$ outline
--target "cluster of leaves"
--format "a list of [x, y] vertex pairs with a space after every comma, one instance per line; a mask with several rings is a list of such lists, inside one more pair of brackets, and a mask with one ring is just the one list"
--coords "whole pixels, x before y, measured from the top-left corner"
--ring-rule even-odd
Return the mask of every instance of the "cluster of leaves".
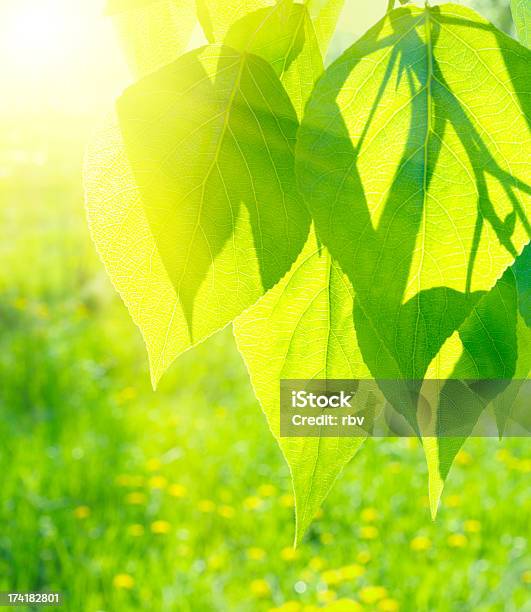
[[[343, 5], [343, 0], [196, 0], [109, 0], [108, 9], [116, 20], [139, 80], [124, 92], [104, 128], [89, 148], [85, 173], [89, 224], [100, 256], [146, 341], [154, 386], [176, 357], [230, 323], [264, 412], [291, 468], [297, 505], [297, 540], [302, 536], [339, 473], [363, 443], [363, 438], [279, 438], [279, 382], [280, 378], [473, 379], [526, 379], [530, 365], [529, 243], [530, 141], [529, 50], [468, 9], [450, 4], [434, 7], [403, 6], [389, 13], [327, 68], [323, 61]], [[448, 470], [464, 439], [431, 435], [423, 438], [429, 468], [432, 511], [436, 510]], [[522, 42], [529, 42], [529, 4], [515, 1], [515, 19]], [[415, 414], [403, 414], [415, 426]], [[505, 414], [497, 419], [503, 431]]]

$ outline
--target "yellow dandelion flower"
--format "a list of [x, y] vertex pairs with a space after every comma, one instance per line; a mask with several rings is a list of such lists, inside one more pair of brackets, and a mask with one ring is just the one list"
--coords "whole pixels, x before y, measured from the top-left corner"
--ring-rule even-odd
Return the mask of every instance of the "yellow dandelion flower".
[[171, 427], [176, 427], [180, 425], [181, 421], [181, 420], [180, 416], [176, 414], [172, 414], [168, 420], [168, 425]]
[[342, 598], [328, 604], [324, 609], [328, 612], [362, 612], [363, 608], [360, 603], [354, 600], [346, 598]]
[[462, 534], [457, 533], [449, 536], [447, 542], [448, 540], [448, 545], [453, 548], [460, 548], [465, 547], [468, 541], [466, 536]]
[[156, 520], [151, 525], [151, 529], [152, 533], [159, 535], [163, 535], [169, 533], [171, 530], [171, 525], [168, 521], [162, 520]]
[[308, 605], [304, 605], [302, 609], [302, 612], [319, 612], [323, 609], [313, 604], [306, 604]]
[[458, 452], [458, 453], [455, 458], [456, 463], [462, 466], [466, 466], [472, 463], [472, 456], [466, 451], [462, 449]]
[[50, 315], [50, 313], [49, 309], [46, 304], [37, 304], [36, 311], [36, 313], [37, 317], [44, 320], [49, 319]]
[[378, 604], [378, 610], [385, 612], [398, 612], [399, 608], [399, 605], [397, 601], [391, 598], [386, 598], [381, 600]]
[[397, 474], [401, 472], [402, 468], [401, 464], [398, 462], [392, 462], [388, 464], [388, 468], [391, 474]]
[[531, 584], [531, 570], [527, 570], [523, 572], [522, 577], [522, 581], [526, 584]]
[[445, 501], [445, 505], [449, 508], [455, 508], [460, 506], [461, 504], [461, 499], [459, 495], [451, 495], [447, 497]]
[[330, 586], [334, 586], [340, 584], [343, 580], [343, 576], [338, 569], [332, 569], [324, 571], [321, 575], [321, 578], [323, 582]]
[[131, 505], [142, 505], [146, 503], [147, 502], [147, 498], [145, 494], [141, 492], [132, 492], [127, 495], [125, 499], [126, 503], [130, 504]]
[[271, 589], [269, 584], [266, 580], [262, 579], [254, 579], [250, 584], [250, 588], [251, 592], [255, 597], [260, 598], [267, 598], [271, 593]]
[[80, 520], [88, 518], [90, 516], [91, 512], [90, 508], [87, 506], [83, 505], [78, 507], [74, 509], [74, 515], [76, 518]]
[[321, 543], [325, 545], [329, 545], [333, 543], [334, 541], [334, 536], [331, 532], [325, 532], [320, 535], [320, 537]]
[[410, 548], [415, 551], [421, 552], [430, 549], [432, 544], [431, 539], [425, 536], [416, 536], [411, 540], [410, 544]]
[[259, 547], [251, 547], [246, 552], [248, 559], [255, 561], [260, 561], [264, 559], [266, 555], [266, 551]]
[[158, 475], [154, 476], [152, 476], [148, 481], [148, 486], [153, 489], [158, 489], [160, 490], [166, 488], [167, 484], [167, 480], [164, 476]]
[[188, 544], [184, 543], [181, 543], [177, 548], [177, 552], [179, 556], [184, 557], [185, 557], [189, 556], [191, 552], [191, 548]]
[[258, 487], [258, 492], [259, 496], [264, 497], [270, 497], [274, 496], [277, 492], [277, 488], [274, 485], [270, 484], [264, 484]]
[[132, 400], [136, 398], [137, 394], [137, 390], [133, 387], [126, 387], [117, 394], [116, 398], [119, 403], [125, 403]]
[[288, 601], [277, 607], [269, 609], [269, 612], [302, 612], [303, 608], [302, 604], [296, 601]]
[[84, 304], [80, 304], [76, 307], [75, 312], [75, 314], [77, 318], [82, 319], [88, 318], [90, 312], [86, 305]]
[[113, 584], [115, 588], [120, 589], [131, 589], [135, 586], [135, 581], [133, 577], [128, 574], [122, 573], [114, 576], [113, 580]]
[[200, 512], [205, 513], [210, 513], [214, 512], [216, 508], [215, 504], [212, 500], [204, 499], [199, 501], [197, 507]]
[[311, 570], [315, 572], [319, 572], [323, 570], [323, 569], [326, 565], [326, 560], [321, 557], [318, 556], [314, 557], [310, 560], [308, 565]]
[[14, 308], [20, 311], [24, 311], [27, 307], [28, 303], [26, 298], [20, 297], [13, 301], [13, 304]]
[[115, 477], [115, 483], [119, 486], [127, 487], [131, 485], [131, 476], [127, 474], [122, 474]]
[[337, 597], [337, 595], [335, 591], [327, 589], [328, 590], [319, 591], [317, 594], [317, 598], [319, 602], [325, 604], [329, 604], [333, 602]]
[[296, 549], [292, 547], [286, 547], [281, 550], [281, 551], [280, 555], [283, 561], [293, 561], [299, 558], [299, 551]]
[[235, 515], [235, 509], [231, 506], [227, 505], [223, 505], [218, 508], [218, 514], [222, 517], [226, 519], [232, 519]]
[[218, 407], [215, 411], [215, 416], [220, 419], [225, 419], [227, 416], [227, 412], [226, 408], [222, 407]]
[[369, 525], [370, 526], [365, 526], [360, 529], [360, 535], [362, 539], [367, 540], [373, 540], [377, 538], [379, 534], [379, 532], [377, 528]]
[[359, 563], [364, 564], [365, 564], [369, 563], [372, 557], [369, 551], [365, 550], [361, 550], [357, 555], [356, 559]]
[[375, 522], [378, 518], [378, 513], [376, 509], [370, 507], [363, 510], [362, 509], [361, 516], [361, 520], [364, 522], [369, 522], [367, 523]]
[[513, 457], [507, 449], [501, 449], [497, 451], [495, 455], [496, 459], [502, 462], [504, 462], [511, 459]]
[[117, 484], [120, 484], [120, 486], [135, 487], [140, 487], [144, 485], [145, 479], [142, 475], [123, 475], [117, 479]]
[[295, 499], [293, 495], [289, 494], [285, 494], [281, 496], [279, 501], [282, 506], [287, 508], [291, 508], [295, 506]]
[[243, 503], [245, 509], [251, 511], [255, 511], [261, 508], [263, 504], [263, 499], [259, 497], [255, 496], [250, 496], [245, 499]]
[[141, 537], [145, 532], [144, 526], [141, 524], [131, 524], [128, 528], [128, 534], [134, 537]]
[[156, 458], [150, 458], [146, 463], [146, 467], [148, 471], [153, 472], [160, 470], [162, 466], [160, 459]]
[[222, 555], [218, 554], [214, 554], [209, 557], [207, 561], [209, 569], [218, 570], [222, 568], [225, 564], [225, 557]]
[[523, 473], [527, 473], [531, 472], [531, 459], [523, 459], [518, 461], [518, 465], [517, 469]]
[[168, 488], [168, 494], [176, 498], [184, 498], [187, 494], [187, 488], [184, 486], [180, 484], [171, 484]]
[[468, 533], [479, 533], [481, 530], [481, 524], [478, 520], [470, 519], [471, 520], [466, 520], [464, 523], [464, 530]]
[[342, 576], [343, 580], [354, 580], [359, 577], [365, 573], [365, 568], [358, 564], [351, 564], [341, 567], [339, 570]]
[[361, 589], [359, 593], [361, 599], [364, 603], [372, 605], [383, 599], [387, 597], [387, 592], [385, 588], [380, 586], [366, 586]]

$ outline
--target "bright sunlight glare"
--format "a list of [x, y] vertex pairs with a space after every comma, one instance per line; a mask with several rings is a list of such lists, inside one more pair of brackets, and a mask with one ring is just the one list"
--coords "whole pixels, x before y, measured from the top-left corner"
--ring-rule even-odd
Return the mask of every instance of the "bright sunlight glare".
[[17, 109], [21, 106], [78, 108], [92, 104], [94, 99], [107, 97], [123, 72], [123, 63], [110, 20], [104, 16], [104, 0], [0, 0], [0, 75], [2, 91], [0, 102], [4, 107]]
[[49, 73], [61, 68], [65, 61], [72, 61], [72, 53], [74, 57], [79, 51], [79, 37], [82, 24], [74, 11], [61, 1], [45, 2], [38, 0], [17, 0], [11, 2], [2, 21], [2, 38], [3, 54], [9, 68], [33, 73], [45, 78]]

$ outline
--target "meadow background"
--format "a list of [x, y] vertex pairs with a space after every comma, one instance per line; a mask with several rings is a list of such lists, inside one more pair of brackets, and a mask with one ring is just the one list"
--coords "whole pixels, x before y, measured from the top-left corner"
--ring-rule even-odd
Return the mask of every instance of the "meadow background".
[[[90, 241], [84, 217], [81, 172], [84, 147], [102, 112], [127, 78], [116, 47], [102, 47], [110, 32], [96, 29], [99, 53], [107, 53], [106, 67], [98, 69], [87, 45], [77, 59], [77, 69], [61, 64], [49, 74], [32, 71], [4, 51], [0, 58], [13, 72], [8, 93], [0, 102], [0, 571], [0, 591], [58, 590], [65, 594], [65, 610], [79, 612], [144, 610], [193, 612], [282, 610], [286, 612], [381, 610], [386, 611], [520, 611], [530, 609], [531, 562], [528, 550], [530, 461], [527, 440], [468, 440], [450, 477], [437, 521], [430, 520], [427, 496], [427, 475], [422, 450], [416, 440], [370, 440], [346, 469], [300, 547], [293, 550], [294, 518], [289, 473], [259, 409], [229, 329], [220, 333], [176, 362], [155, 394], [150, 386], [146, 354], [139, 334], [106, 277]], [[482, 1], [480, 9], [507, 30], [512, 26], [506, 3]], [[350, 14], [346, 14], [334, 50], [346, 45]], [[94, 23], [101, 18], [93, 6], [89, 10]]]

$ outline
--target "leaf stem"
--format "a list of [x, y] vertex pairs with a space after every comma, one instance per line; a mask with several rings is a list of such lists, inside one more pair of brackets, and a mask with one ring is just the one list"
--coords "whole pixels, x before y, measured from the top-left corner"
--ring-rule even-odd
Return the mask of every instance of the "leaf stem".
[[393, 10], [394, 9], [395, 1], [396, 0], [388, 0], [387, 8], [386, 10], [386, 14]]

